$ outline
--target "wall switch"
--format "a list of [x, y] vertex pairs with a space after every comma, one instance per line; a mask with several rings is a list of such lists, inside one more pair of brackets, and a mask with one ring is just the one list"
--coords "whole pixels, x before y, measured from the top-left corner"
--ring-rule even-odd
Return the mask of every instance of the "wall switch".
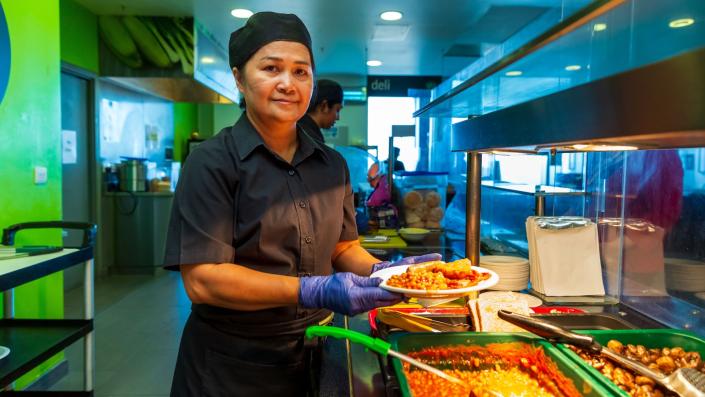
[[38, 185], [41, 184], [46, 184], [47, 182], [47, 168], [42, 166], [35, 166], [34, 169], [34, 184]]

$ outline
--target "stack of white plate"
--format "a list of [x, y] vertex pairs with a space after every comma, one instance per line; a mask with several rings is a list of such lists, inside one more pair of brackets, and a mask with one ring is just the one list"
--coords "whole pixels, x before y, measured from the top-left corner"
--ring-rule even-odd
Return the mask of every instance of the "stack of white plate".
[[703, 291], [705, 284], [705, 262], [693, 260], [672, 258], [664, 258], [665, 266], [666, 286], [668, 289], [680, 291], [695, 292]]
[[529, 277], [529, 263], [528, 259], [512, 256], [500, 256], [491, 255], [480, 257], [480, 266], [492, 270], [498, 274], [500, 278], [498, 283], [489, 289], [495, 290], [514, 291], [524, 290], [528, 287]]

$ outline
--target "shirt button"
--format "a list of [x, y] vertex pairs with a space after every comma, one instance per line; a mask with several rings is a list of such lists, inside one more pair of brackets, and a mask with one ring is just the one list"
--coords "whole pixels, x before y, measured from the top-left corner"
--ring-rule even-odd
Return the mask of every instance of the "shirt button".
[[305, 241], [307, 244], [311, 244], [313, 240], [311, 236], [307, 236], [305, 237]]
[[291, 177], [292, 176], [296, 173], [295, 172], [292, 168], [292, 170], [289, 170], [288, 173]]
[[300, 207], [302, 208], [306, 208], [306, 203], [304, 201], [300, 201], [299, 204]]

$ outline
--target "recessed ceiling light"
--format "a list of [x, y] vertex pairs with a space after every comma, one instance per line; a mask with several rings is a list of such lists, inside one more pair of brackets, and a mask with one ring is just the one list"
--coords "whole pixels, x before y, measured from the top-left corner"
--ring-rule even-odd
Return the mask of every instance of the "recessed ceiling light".
[[690, 18], [682, 18], [680, 19], [676, 19], [669, 22], [669, 27], [672, 28], [679, 28], [686, 27], [691, 25], [695, 22], [694, 19]]
[[565, 67], [566, 72], [567, 71], [577, 71], [581, 69], [581, 65], [569, 65]]
[[522, 71], [518, 70], [512, 70], [514, 71], [509, 71], [505, 73], [506, 76], [513, 77], [520, 76], [524, 73]]
[[366, 62], [367, 66], [374, 67], [381, 66], [382, 64], [382, 62], [378, 60], [369, 60]]
[[202, 57], [201, 58], [201, 63], [206, 64], [211, 64], [215, 63], [215, 59], [212, 57], [208, 56], [204, 56]]
[[380, 18], [383, 20], [390, 21], [396, 21], [402, 19], [403, 15], [401, 12], [397, 11], [385, 11], [380, 14]]
[[247, 9], [234, 9], [230, 11], [232, 16], [237, 18], [246, 19], [253, 15], [253, 12]]
[[596, 32], [603, 31], [607, 29], [607, 24], [603, 23], [595, 23], [593, 26], [593, 30]]

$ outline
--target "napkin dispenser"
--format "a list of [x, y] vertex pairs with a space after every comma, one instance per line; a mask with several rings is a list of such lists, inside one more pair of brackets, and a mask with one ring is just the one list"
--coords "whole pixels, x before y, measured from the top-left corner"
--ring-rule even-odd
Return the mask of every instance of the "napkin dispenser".
[[597, 225], [589, 219], [580, 217], [528, 217], [526, 223], [527, 237], [529, 245], [530, 279], [532, 288], [538, 292], [547, 296], [605, 296], [600, 256]]

